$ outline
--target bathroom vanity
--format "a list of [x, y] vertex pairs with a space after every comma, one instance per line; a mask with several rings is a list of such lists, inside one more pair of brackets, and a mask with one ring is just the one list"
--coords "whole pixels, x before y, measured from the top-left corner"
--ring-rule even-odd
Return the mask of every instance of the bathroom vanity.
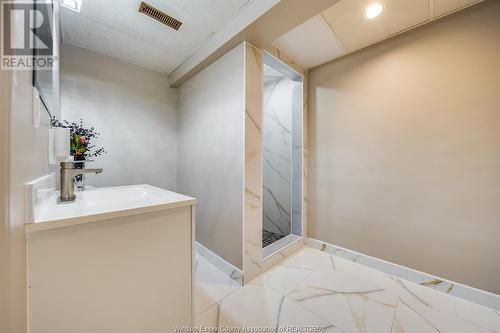
[[92, 189], [77, 193], [77, 201], [67, 204], [57, 204], [58, 191], [52, 190], [39, 190], [39, 182], [28, 187], [28, 202], [33, 204], [32, 223], [27, 224], [28, 249], [29, 321], [30, 333], [105, 332], [174, 332], [176, 326], [184, 327], [192, 325], [193, 293], [193, 256], [195, 199], [148, 185], [139, 185]]

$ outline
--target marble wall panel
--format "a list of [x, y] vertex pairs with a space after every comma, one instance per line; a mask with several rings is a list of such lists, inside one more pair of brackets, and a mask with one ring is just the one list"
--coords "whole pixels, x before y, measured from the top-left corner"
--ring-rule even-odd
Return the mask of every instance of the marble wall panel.
[[297, 238], [282, 249], [265, 258], [262, 257], [262, 208], [263, 178], [262, 125], [264, 112], [263, 89], [263, 51], [245, 42], [245, 157], [244, 180], [245, 184], [244, 201], [244, 221], [243, 232], [244, 236], [243, 265], [243, 280], [245, 284], [251, 281], [264, 272], [277, 264], [287, 257], [303, 247], [303, 238]]

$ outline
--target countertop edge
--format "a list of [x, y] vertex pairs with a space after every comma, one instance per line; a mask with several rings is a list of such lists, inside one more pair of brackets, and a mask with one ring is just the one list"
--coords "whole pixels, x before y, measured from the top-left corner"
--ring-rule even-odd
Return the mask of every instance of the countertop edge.
[[25, 225], [26, 235], [34, 232], [50, 230], [89, 223], [102, 222], [113, 219], [118, 218], [148, 213], [177, 208], [196, 205], [196, 201], [195, 197], [190, 199], [157, 205], [152, 206], [140, 207], [116, 211], [102, 213], [84, 216], [73, 217], [69, 218], [51, 221], [30, 223]]

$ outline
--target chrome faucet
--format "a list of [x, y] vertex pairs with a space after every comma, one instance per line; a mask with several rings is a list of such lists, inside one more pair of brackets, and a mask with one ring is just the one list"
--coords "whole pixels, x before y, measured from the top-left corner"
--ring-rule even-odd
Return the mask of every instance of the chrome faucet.
[[71, 162], [60, 162], [60, 193], [59, 202], [71, 202], [75, 200], [76, 196], [74, 192], [74, 177], [81, 174], [89, 173], [93, 173], [97, 174], [101, 173], [104, 169], [75, 169], [75, 162], [69, 161]]

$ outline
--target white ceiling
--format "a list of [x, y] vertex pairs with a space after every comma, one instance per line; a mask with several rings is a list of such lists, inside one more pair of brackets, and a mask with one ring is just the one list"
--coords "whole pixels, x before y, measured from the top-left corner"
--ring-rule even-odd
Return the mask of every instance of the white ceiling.
[[62, 38], [64, 42], [75, 45], [164, 73], [168, 73], [172, 71], [206, 42], [229, 20], [237, 13], [244, 11], [248, 4], [256, 0], [146, 0], [147, 3], [165, 12], [183, 23], [178, 32], [137, 11], [141, 0], [81, 0], [81, 8], [79, 13], [73, 11], [64, 7], [61, 8], [61, 22]]
[[285, 34], [273, 42], [273, 44], [305, 68], [311, 68], [322, 64], [390, 37], [401, 32], [464, 8], [483, 0], [382, 0], [385, 9], [379, 16], [371, 20], [364, 19], [364, 9], [375, 0], [342, 0], [331, 7]]

